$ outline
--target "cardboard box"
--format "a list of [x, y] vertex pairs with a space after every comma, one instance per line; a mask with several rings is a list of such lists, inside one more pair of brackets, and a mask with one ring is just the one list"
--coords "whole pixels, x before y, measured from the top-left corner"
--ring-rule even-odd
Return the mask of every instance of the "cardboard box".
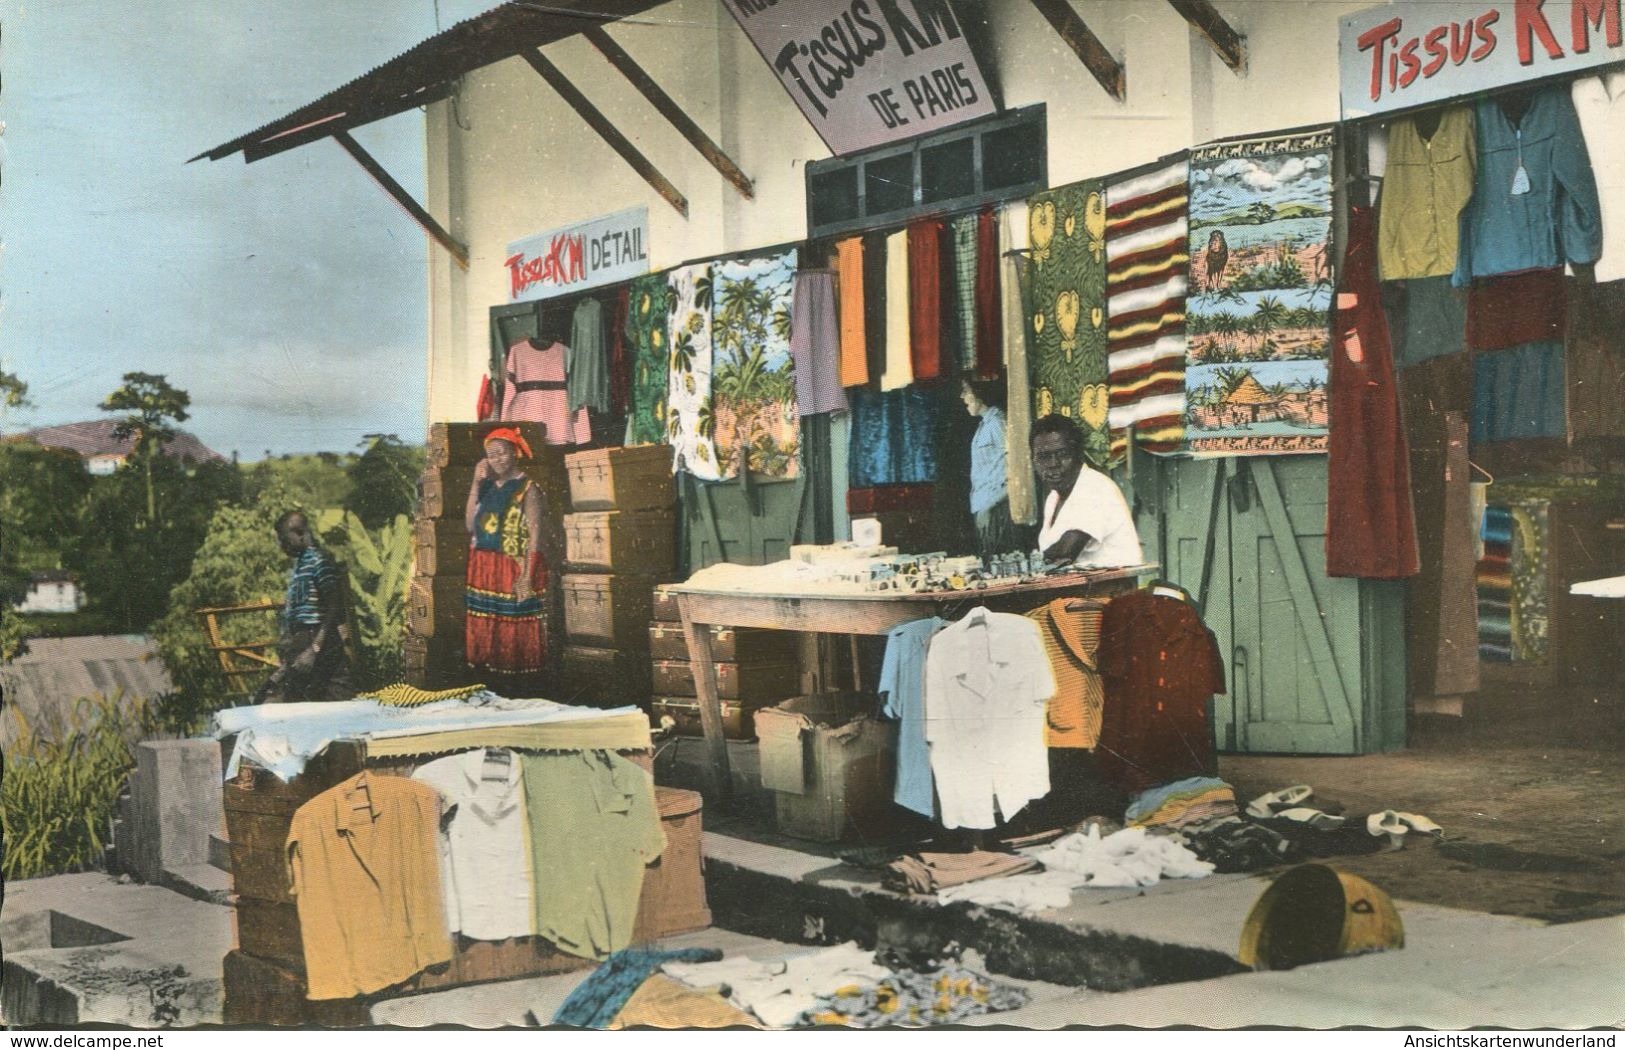
[[878, 697], [859, 693], [823, 693], [797, 698], [756, 713], [763, 786], [773, 791], [779, 831], [817, 842], [836, 842], [848, 834], [877, 841], [896, 831], [900, 811], [890, 803], [894, 787], [897, 724], [877, 719]]

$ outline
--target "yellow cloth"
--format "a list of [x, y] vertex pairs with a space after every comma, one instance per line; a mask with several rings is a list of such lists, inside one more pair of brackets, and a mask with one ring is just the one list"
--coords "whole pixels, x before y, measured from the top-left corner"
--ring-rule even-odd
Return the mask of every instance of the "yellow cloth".
[[1108, 599], [1061, 598], [1025, 614], [1037, 623], [1056, 684], [1056, 693], [1047, 704], [1045, 737], [1047, 747], [1093, 749], [1098, 741], [1105, 698], [1103, 686], [1095, 661], [1100, 638], [1100, 625]]
[[1380, 274], [1385, 281], [1452, 274], [1456, 267], [1459, 240], [1459, 216], [1473, 193], [1476, 165], [1475, 123], [1469, 106], [1459, 105], [1444, 109], [1432, 139], [1423, 140], [1413, 117], [1397, 120], [1389, 125], [1387, 163], [1380, 199], [1378, 247]]
[[914, 379], [912, 371], [908, 243], [906, 231], [899, 231], [886, 239], [885, 365], [879, 386], [884, 392], [910, 386]]
[[488, 726], [430, 732], [409, 736], [374, 737], [367, 740], [368, 758], [396, 757], [451, 752], [481, 747], [544, 751], [568, 751], [594, 749], [621, 751], [648, 750], [651, 746], [649, 718], [639, 710], [627, 713], [596, 718], [524, 725]]
[[667, 1029], [712, 1029], [736, 1026], [761, 1027], [759, 1021], [735, 1007], [715, 989], [700, 990], [692, 988], [656, 973], [639, 987], [608, 1027], [610, 1031], [639, 1026]]
[[839, 376], [842, 387], [864, 385], [869, 381], [867, 355], [864, 285], [864, 249], [861, 237], [851, 237], [837, 243], [837, 265], [839, 320]]
[[440, 797], [432, 787], [407, 778], [363, 772], [314, 797], [295, 812], [287, 840], [288, 869], [299, 918], [310, 1000], [337, 999], [369, 994], [402, 982], [429, 966], [450, 961], [452, 949], [443, 906], [439, 841]]
[[485, 689], [484, 684], [478, 684], [436, 691], [423, 690], [404, 683], [395, 683], [374, 691], [357, 694], [357, 699], [370, 699], [387, 706], [402, 707], [415, 707], [444, 700], [461, 700]]
[[1005, 371], [1008, 378], [1006, 425], [1005, 429], [1007, 490], [1011, 520], [1017, 524], [1029, 525], [1037, 521], [1038, 501], [1029, 443], [1033, 416], [1027, 348], [1028, 311], [1024, 303], [1021, 281], [1028, 260], [1011, 252], [1024, 245], [1029, 223], [1026, 201], [1016, 201], [1005, 206], [998, 225], [1002, 280], [1001, 309]]

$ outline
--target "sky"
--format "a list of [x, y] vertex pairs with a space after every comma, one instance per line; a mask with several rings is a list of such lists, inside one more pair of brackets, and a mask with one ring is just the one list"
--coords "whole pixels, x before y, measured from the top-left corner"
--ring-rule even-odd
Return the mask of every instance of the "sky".
[[[193, 398], [188, 428], [218, 452], [253, 460], [271, 454], [354, 449], [366, 433], [385, 432], [419, 443], [425, 430], [427, 249], [424, 234], [335, 143], [322, 141], [246, 166], [239, 155], [220, 162], [186, 160], [314, 99], [419, 42], [441, 28], [496, 5], [497, 0], [163, 0], [137, 5], [111, 0], [0, 0], [0, 122], [0, 366], [26, 380], [34, 407], [0, 415], [3, 432], [102, 417], [96, 406], [131, 370], [162, 374]], [[415, 110], [358, 130], [355, 137], [421, 202], [424, 189], [423, 116]]]

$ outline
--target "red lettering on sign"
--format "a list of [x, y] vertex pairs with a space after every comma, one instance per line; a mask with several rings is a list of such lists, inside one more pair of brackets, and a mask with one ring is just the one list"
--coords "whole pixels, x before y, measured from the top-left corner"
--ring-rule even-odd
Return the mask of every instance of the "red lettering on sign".
[[1591, 44], [1590, 36], [1592, 29], [1602, 29], [1605, 35], [1606, 45], [1611, 48], [1618, 48], [1622, 42], [1621, 0], [1574, 0], [1571, 10], [1572, 51], [1580, 55], [1589, 52]]
[[1498, 40], [1490, 27], [1499, 19], [1501, 13], [1495, 9], [1478, 17], [1475, 23], [1475, 30], [1480, 43], [1479, 47], [1475, 48], [1470, 57], [1475, 62], [1483, 60], [1494, 51]]
[[1533, 47], [1536, 36], [1550, 59], [1562, 59], [1564, 55], [1542, 10], [1545, 0], [1515, 0], [1514, 12], [1518, 59], [1521, 65], [1528, 66], [1534, 62]]
[[1370, 96], [1373, 102], [1380, 99], [1382, 91], [1382, 77], [1384, 65], [1384, 49], [1388, 41], [1397, 37], [1403, 23], [1401, 18], [1395, 18], [1371, 28], [1357, 38], [1356, 43], [1360, 51], [1372, 50], [1372, 73], [1370, 85]]
[[587, 275], [584, 260], [584, 237], [580, 235], [558, 234], [553, 237], [545, 254], [528, 258], [522, 253], [510, 257], [504, 262], [510, 273], [511, 298], [516, 298], [532, 285], [548, 283], [561, 285], [585, 279]]

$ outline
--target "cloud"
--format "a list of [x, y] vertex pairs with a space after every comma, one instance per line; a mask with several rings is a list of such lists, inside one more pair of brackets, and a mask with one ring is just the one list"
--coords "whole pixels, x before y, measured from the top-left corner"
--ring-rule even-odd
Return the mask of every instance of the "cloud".
[[1240, 158], [1226, 160], [1212, 169], [1212, 177], [1238, 183], [1256, 192], [1262, 193], [1269, 192], [1319, 173], [1324, 166], [1324, 159], [1318, 156], [1289, 157], [1261, 162]]

